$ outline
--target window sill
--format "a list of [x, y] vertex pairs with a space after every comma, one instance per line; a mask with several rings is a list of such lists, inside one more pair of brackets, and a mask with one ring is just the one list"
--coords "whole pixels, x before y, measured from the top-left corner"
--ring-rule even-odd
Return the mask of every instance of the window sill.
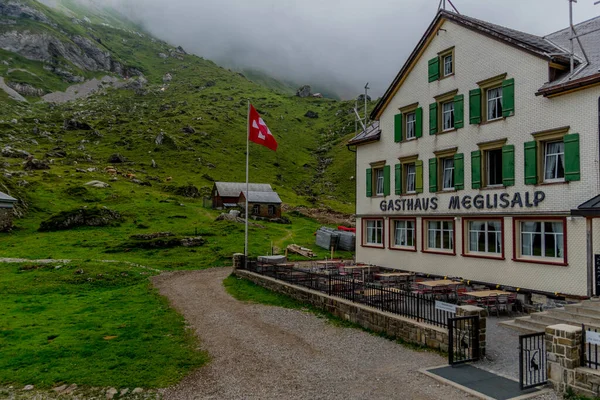
[[462, 255], [463, 257], [476, 258], [484, 259], [499, 260], [505, 260], [505, 257], [503, 256], [496, 256], [479, 254], [467, 253], [463, 253]]
[[391, 247], [390, 245], [389, 250], [400, 251], [412, 252], [416, 252], [418, 251], [416, 247]]
[[384, 244], [379, 245], [375, 244], [362, 244], [361, 247], [368, 248], [374, 248], [383, 249], [386, 248], [382, 245]]
[[477, 190], [503, 190], [507, 188], [507, 186], [501, 185], [495, 185], [493, 186], [489, 186], [483, 187]]
[[540, 260], [521, 258], [513, 258], [512, 261], [517, 262], [525, 263], [538, 264], [548, 265], [559, 266], [566, 266], [570, 265], [568, 263], [563, 261], [561, 262]]
[[545, 186], [558, 185], [569, 184], [569, 181], [565, 181], [563, 180], [561, 181], [549, 181], [537, 183], [535, 186]]
[[415, 141], [419, 138], [415, 137], [413, 138], [409, 138], [401, 141], [400, 143], [406, 143]]
[[501, 117], [491, 120], [487, 120], [483, 121], [478, 125], [482, 126], [491, 124], [497, 122], [506, 120], [507, 117]]
[[433, 250], [432, 250], [424, 249], [423, 248], [422, 253], [434, 254], [443, 255], [456, 256], [456, 252], [454, 251]]
[[453, 129], [444, 130], [437, 132], [436, 135], [445, 134], [455, 132], [459, 130], [456, 128], [451, 128]]
[[440, 73], [440, 77], [439, 79], [440, 81], [445, 79], [448, 78], [455, 76], [455, 73], [453, 72], [447, 75], [443, 76]]
[[402, 196], [415, 196], [419, 194], [418, 192], [405, 192], [400, 195]]

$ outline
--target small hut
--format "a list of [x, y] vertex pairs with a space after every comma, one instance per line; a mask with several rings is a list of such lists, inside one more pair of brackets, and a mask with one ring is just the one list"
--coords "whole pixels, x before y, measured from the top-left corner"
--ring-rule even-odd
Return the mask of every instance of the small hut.
[[[281, 218], [281, 209], [282, 201], [276, 192], [260, 192], [250, 191], [248, 194], [248, 201], [249, 215], [253, 216], [257, 216], [274, 219], [275, 218]], [[238, 205], [245, 210], [246, 192], [242, 191], [239, 196], [239, 201]]]
[[[241, 192], [246, 190], [246, 183], [230, 182], [215, 182], [212, 192], [212, 207], [216, 209], [233, 208], [238, 206], [240, 194]], [[247, 186], [251, 192], [274, 192], [270, 184], [261, 184], [251, 183]]]
[[14, 204], [18, 200], [2, 192], [0, 192], [0, 232], [4, 232], [8, 231], [12, 228], [13, 216], [13, 210]]

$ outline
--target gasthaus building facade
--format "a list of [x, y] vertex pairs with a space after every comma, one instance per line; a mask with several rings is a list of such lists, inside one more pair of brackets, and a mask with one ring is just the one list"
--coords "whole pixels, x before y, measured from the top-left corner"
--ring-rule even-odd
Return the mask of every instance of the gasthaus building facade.
[[[371, 114], [375, 122], [349, 142], [357, 150], [357, 261], [383, 266], [498, 285], [507, 289], [540, 295], [585, 296], [593, 294], [593, 253], [600, 253], [600, 226], [593, 209], [589, 214], [571, 212], [600, 193], [599, 159], [600, 31], [581, 37], [587, 60], [576, 41], [571, 73], [571, 56], [564, 53], [570, 46], [568, 29], [541, 37], [513, 30], [461, 15], [441, 10]], [[600, 28], [600, 17], [575, 26], [579, 34]]]

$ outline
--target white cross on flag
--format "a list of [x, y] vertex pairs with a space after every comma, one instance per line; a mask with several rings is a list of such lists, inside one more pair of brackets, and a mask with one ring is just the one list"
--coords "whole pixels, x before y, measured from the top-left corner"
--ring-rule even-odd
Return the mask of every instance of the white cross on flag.
[[248, 132], [249, 136], [249, 140], [256, 143], [264, 146], [276, 152], [278, 145], [275, 139], [263, 120], [255, 109], [252, 105], [250, 105], [249, 112], [249, 116], [248, 120], [249, 126]]

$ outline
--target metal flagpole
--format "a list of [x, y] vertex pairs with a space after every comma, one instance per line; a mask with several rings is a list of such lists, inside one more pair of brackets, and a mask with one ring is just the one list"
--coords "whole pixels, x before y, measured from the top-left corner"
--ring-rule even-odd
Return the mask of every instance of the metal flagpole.
[[247, 130], [247, 138], [246, 161], [246, 184], [245, 207], [245, 254], [244, 252], [245, 258], [245, 270], [248, 266], [247, 258], [248, 260], [248, 207], [249, 185], [249, 146], [250, 124], [250, 102], [248, 99], [248, 107]]

